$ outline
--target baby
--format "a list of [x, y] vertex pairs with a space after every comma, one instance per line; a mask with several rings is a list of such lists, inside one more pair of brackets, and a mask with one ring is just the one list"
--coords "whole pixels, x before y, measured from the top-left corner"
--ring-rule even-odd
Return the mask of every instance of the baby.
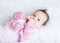
[[[26, 35], [25, 36], [26, 39], [25, 40], [31, 39], [32, 41], [31, 36], [32, 35], [36, 33], [36, 30], [39, 30], [39, 32], [42, 28], [43, 30], [43, 28], [47, 23], [49, 19], [49, 16], [45, 9], [44, 10], [42, 9], [38, 9], [40, 10], [36, 10], [32, 15], [28, 15], [28, 22], [31, 21], [33, 25], [33, 26], [32, 30], [31, 28], [29, 28], [25, 30], [25, 34], [28, 34]], [[38, 34], [38, 33], [37, 32], [37, 34]], [[33, 35], [33, 37], [34, 37], [34, 36]], [[35, 39], [34, 38], [34, 40], [35, 40]]]
[[[36, 10], [32, 15], [28, 15], [28, 17], [25, 13], [21, 12], [16, 12], [14, 15], [13, 19], [7, 22], [5, 27], [7, 28], [8, 27], [10, 28], [7, 30], [10, 30], [8, 31], [13, 30], [19, 34], [18, 41], [23, 42], [21, 41], [28, 40], [29, 39], [31, 35], [33, 35], [35, 31], [33, 30], [37, 29], [38, 30], [42, 28], [43, 26], [44, 28], [44, 25], [48, 22], [49, 18], [48, 14], [47, 14], [46, 10]], [[8, 38], [7, 36], [7, 40], [8, 42]], [[0, 39], [0, 41], [1, 41], [1, 40]], [[3, 40], [2, 41], [3, 43]]]
[[27, 15], [24, 13], [20, 12], [16, 12], [14, 16], [14, 19], [13, 19], [6, 24], [11, 27], [11, 28], [19, 33], [19, 36], [18, 41], [23, 42], [21, 41], [28, 40], [31, 35], [34, 34], [33, 31], [34, 33], [36, 28], [37, 30], [41, 29], [45, 26], [49, 19], [48, 12], [47, 14], [46, 10], [43, 10], [39, 9], [41, 10], [37, 10], [31, 15]]

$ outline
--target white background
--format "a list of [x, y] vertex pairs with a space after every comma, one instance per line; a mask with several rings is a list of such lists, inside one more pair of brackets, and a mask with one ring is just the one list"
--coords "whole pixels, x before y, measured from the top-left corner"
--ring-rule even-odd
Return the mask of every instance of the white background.
[[[32, 14], [35, 10], [43, 8], [47, 9], [47, 11], [50, 17], [50, 19], [46, 27], [48, 31], [50, 31], [52, 37], [53, 35], [52, 33], [56, 34], [56, 37], [57, 37], [56, 42], [59, 42], [60, 39], [60, 37], [59, 37], [60, 35], [59, 35], [60, 34], [59, 31], [60, 31], [60, 0], [0, 0], [0, 24], [4, 24], [6, 21], [8, 21], [10, 18], [12, 18], [14, 12], [16, 12], [16, 11], [21, 11], [27, 13], [27, 14]], [[51, 29], [49, 30], [49, 29]], [[57, 35], [57, 34], [59, 34]], [[50, 31], [51, 30], [51, 31]], [[51, 40], [52, 40], [52, 39]]]

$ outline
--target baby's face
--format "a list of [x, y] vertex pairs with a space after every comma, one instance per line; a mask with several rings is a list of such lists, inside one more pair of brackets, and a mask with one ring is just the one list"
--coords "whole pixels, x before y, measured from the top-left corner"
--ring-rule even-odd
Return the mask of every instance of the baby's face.
[[46, 20], [47, 16], [46, 18], [46, 13], [45, 13], [41, 11], [38, 11], [33, 14], [29, 16], [28, 15], [29, 20], [31, 20], [34, 24], [35, 27], [38, 28], [41, 26], [42, 26], [42, 25]]

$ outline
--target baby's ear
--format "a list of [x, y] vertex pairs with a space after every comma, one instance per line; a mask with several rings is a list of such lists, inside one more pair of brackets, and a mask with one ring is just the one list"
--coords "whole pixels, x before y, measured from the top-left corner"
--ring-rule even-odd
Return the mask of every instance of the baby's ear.
[[15, 12], [14, 14], [14, 18], [17, 19], [22, 19], [26, 17], [26, 14], [22, 12]]

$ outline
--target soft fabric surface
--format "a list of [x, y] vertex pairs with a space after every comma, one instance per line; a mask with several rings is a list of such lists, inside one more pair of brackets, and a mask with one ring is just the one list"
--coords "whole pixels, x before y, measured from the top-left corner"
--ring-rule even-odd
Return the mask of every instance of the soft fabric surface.
[[[60, 43], [60, 0], [0, 0], [0, 24], [3, 24], [7, 21], [12, 18], [13, 13], [17, 11], [22, 11], [28, 14], [32, 14], [35, 10], [43, 8], [46, 8], [48, 13], [50, 17], [50, 19], [46, 26], [44, 30], [42, 30], [41, 34], [40, 32], [41, 36], [40, 34], [40, 40], [39, 38], [40, 41], [38, 42], [43, 43]], [[26, 43], [30, 41], [25, 41]], [[47, 40], [48, 38], [48, 42], [46, 42]], [[13, 43], [13, 42], [12, 41], [12, 43]], [[14, 41], [14, 43], [15, 43], [15, 42]]]
[[1, 24], [0, 26], [0, 43], [4, 43], [11, 42], [16, 42], [18, 39], [18, 33], [17, 33], [12, 30], [6, 25], [2, 26]]

